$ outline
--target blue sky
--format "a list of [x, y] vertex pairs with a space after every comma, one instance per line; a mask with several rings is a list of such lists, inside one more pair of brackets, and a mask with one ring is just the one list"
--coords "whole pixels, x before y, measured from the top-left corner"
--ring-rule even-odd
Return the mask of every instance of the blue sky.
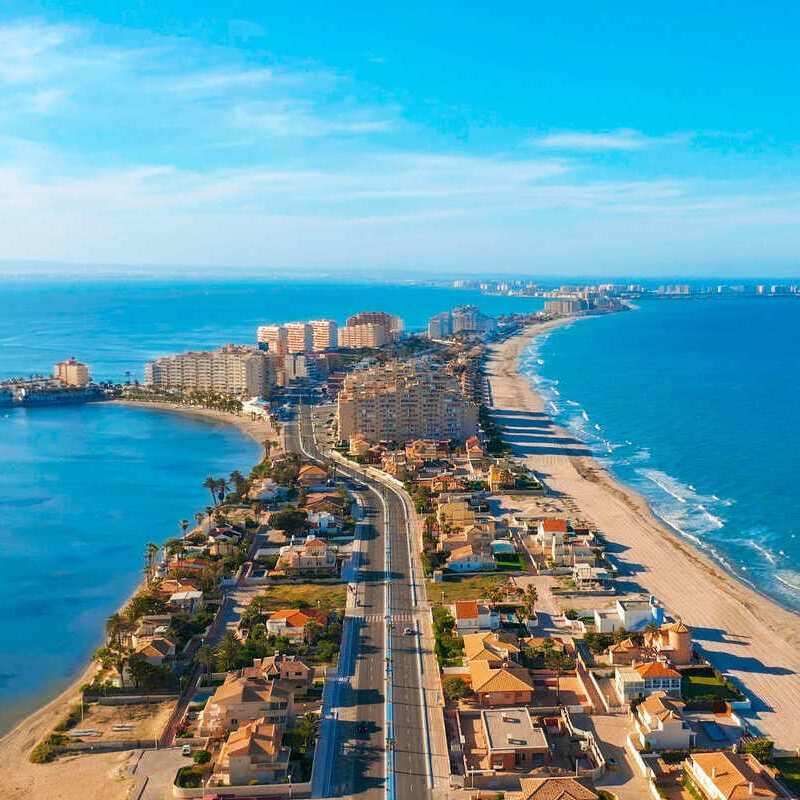
[[800, 7], [790, 2], [586, 3], [409, 3], [404, 4], [204, 2], [17, 2], [0, 10], [0, 258], [11, 271], [35, 270], [35, 261], [74, 264], [79, 272], [111, 264], [238, 267], [252, 269], [449, 273], [800, 275], [800, 102], [800, 63], [795, 54]]

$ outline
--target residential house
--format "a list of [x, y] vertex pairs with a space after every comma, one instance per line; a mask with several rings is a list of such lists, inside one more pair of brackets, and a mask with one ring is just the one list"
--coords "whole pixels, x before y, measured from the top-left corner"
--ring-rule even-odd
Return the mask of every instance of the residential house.
[[221, 530], [218, 532], [215, 530], [210, 533], [206, 544], [211, 555], [223, 557], [235, 553], [238, 545], [238, 537], [231, 532]]
[[456, 572], [472, 572], [484, 570], [493, 570], [496, 566], [496, 561], [490, 549], [478, 546], [470, 545], [465, 545], [452, 551], [445, 563], [446, 568]]
[[297, 543], [293, 540], [289, 545], [281, 548], [276, 567], [276, 572], [282, 572], [288, 575], [297, 574], [335, 575], [337, 571], [337, 548], [322, 540], [310, 534], [304, 541]]
[[535, 725], [526, 707], [485, 710], [481, 711], [481, 721], [487, 752], [489, 768], [496, 770], [511, 770], [520, 769], [528, 771], [546, 764], [549, 760], [549, 746], [545, 731], [539, 725]]
[[467, 526], [464, 530], [443, 533], [439, 538], [437, 549], [442, 552], [450, 552], [468, 545], [473, 545], [483, 547], [491, 545], [493, 541], [492, 535], [487, 526], [476, 524]]
[[231, 733], [221, 748], [218, 760], [217, 775], [229, 786], [247, 786], [253, 784], [272, 784], [285, 782], [288, 772], [291, 748], [282, 744], [284, 730], [282, 725], [266, 722], [265, 718], [261, 718], [245, 723]]
[[291, 685], [299, 694], [306, 694], [313, 684], [314, 672], [314, 667], [296, 655], [277, 653], [272, 656], [254, 659], [252, 670], [268, 680], [280, 680], [286, 685]]
[[500, 630], [496, 631], [463, 634], [464, 648], [464, 659], [466, 663], [476, 660], [485, 660], [493, 666], [498, 666], [508, 662], [518, 660], [521, 649], [518, 638], [512, 634]]
[[465, 601], [456, 601], [451, 607], [451, 611], [456, 622], [456, 630], [459, 637], [467, 634], [495, 630], [499, 627], [499, 614], [482, 601], [470, 600]]
[[480, 703], [486, 706], [513, 706], [530, 704], [533, 700], [534, 690], [534, 684], [529, 671], [517, 665], [504, 664], [498, 667], [492, 667], [489, 662], [482, 660], [476, 660], [469, 663], [470, 684]]
[[265, 478], [254, 481], [248, 493], [248, 499], [266, 503], [274, 501], [288, 494], [288, 488], [278, 485], [272, 478]]
[[568, 531], [568, 524], [567, 520], [558, 518], [547, 518], [539, 521], [537, 532], [537, 537], [544, 549], [551, 549], [555, 538], [560, 544], [564, 539]]
[[501, 493], [504, 491], [512, 489], [516, 486], [516, 477], [509, 469], [501, 467], [493, 463], [489, 468], [487, 477], [490, 490], [494, 493]]
[[349, 440], [348, 454], [353, 456], [360, 457], [366, 456], [371, 447], [371, 443], [362, 437], [356, 435], [350, 437]]
[[229, 676], [208, 701], [199, 718], [199, 730], [201, 736], [218, 736], [228, 731], [235, 730], [243, 723], [263, 718], [268, 722], [284, 725], [291, 724], [294, 718], [294, 691], [279, 680], [269, 680], [252, 676]]
[[154, 592], [157, 596], [166, 601], [176, 592], [195, 591], [199, 591], [199, 584], [193, 580], [187, 579], [167, 578], [159, 582]]
[[274, 612], [267, 620], [266, 627], [269, 634], [287, 637], [291, 642], [300, 643], [305, 641], [307, 633], [306, 627], [311, 621], [323, 626], [327, 624], [328, 613], [317, 609], [307, 609], [303, 611], [296, 609], [283, 609]]
[[300, 468], [296, 482], [298, 486], [308, 488], [317, 487], [321, 487], [325, 485], [327, 481], [327, 473], [321, 468], [313, 464], [305, 464]]
[[405, 450], [406, 454], [409, 459], [419, 459], [423, 461], [431, 461], [449, 458], [451, 451], [450, 440], [422, 439], [405, 443]]
[[149, 638], [140, 638], [135, 648], [134, 653], [143, 660], [152, 665], [157, 666], [162, 664], [175, 656], [175, 644], [167, 638], [157, 636]]
[[571, 777], [554, 777], [524, 778], [519, 779], [522, 792], [520, 800], [599, 800], [599, 795], [578, 779]]
[[318, 532], [330, 535], [334, 535], [341, 532], [342, 528], [342, 521], [329, 511], [320, 509], [316, 511], [309, 511], [307, 514], [307, 519], [311, 529]]
[[137, 647], [140, 642], [155, 636], [163, 636], [167, 632], [172, 620], [172, 614], [161, 614], [157, 615], [146, 615], [139, 618], [136, 629], [131, 636], [131, 644], [133, 648]]
[[644, 648], [652, 652], [653, 656], [667, 659], [675, 664], [690, 664], [692, 659], [692, 629], [679, 620], [675, 622], [662, 625], [659, 629], [653, 631], [645, 630], [644, 635]]
[[684, 764], [687, 773], [695, 785], [707, 800], [783, 800], [791, 797], [772, 777], [769, 771], [752, 755], [722, 751], [708, 752], [691, 754]]
[[636, 698], [642, 696], [646, 697], [655, 692], [662, 690], [672, 696], [680, 697], [681, 687], [681, 674], [660, 660], [635, 664], [631, 666], [617, 666], [615, 673], [615, 685], [617, 693], [623, 703], [627, 703]]
[[617, 600], [614, 608], [603, 610], [595, 609], [594, 614], [594, 620], [597, 632], [602, 633], [609, 633], [619, 628], [631, 631], [640, 630], [657, 619], [659, 614], [663, 610], [656, 603], [656, 598], [652, 597], [648, 600]]
[[168, 603], [170, 610], [180, 613], [186, 613], [191, 615], [204, 606], [203, 592], [198, 590], [176, 591], [170, 597]]
[[634, 716], [634, 722], [641, 746], [653, 750], [686, 750], [692, 745], [694, 737], [690, 727], [684, 720], [683, 715], [684, 703], [661, 690], [653, 693], [637, 706]]

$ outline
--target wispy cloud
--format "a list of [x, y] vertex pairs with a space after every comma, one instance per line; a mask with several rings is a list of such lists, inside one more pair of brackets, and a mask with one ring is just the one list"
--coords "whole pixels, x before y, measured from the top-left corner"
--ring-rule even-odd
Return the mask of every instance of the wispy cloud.
[[636, 130], [623, 128], [614, 130], [596, 132], [574, 131], [557, 132], [533, 137], [529, 140], [531, 144], [538, 147], [568, 151], [624, 151], [639, 150], [661, 144], [679, 141], [687, 137], [683, 135], [671, 135], [664, 137], [649, 137]]

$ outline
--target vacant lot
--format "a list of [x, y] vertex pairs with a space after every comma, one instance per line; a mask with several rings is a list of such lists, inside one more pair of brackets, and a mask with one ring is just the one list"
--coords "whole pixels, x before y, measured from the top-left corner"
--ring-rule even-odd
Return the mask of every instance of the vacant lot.
[[262, 596], [266, 599], [258, 601], [268, 610], [277, 610], [285, 608], [295, 608], [299, 606], [333, 609], [344, 609], [346, 602], [346, 586], [342, 584], [321, 585], [317, 584], [283, 584], [266, 587]]
[[[151, 739], [159, 736], [175, 704], [174, 700], [162, 703], [125, 705], [102, 705], [92, 702], [84, 715], [83, 722], [79, 721], [69, 734], [91, 742], [94, 738], [106, 740]], [[80, 731], [98, 730], [101, 736], [80, 735]]]
[[427, 581], [427, 594], [430, 602], [453, 602], [459, 600], [479, 599], [484, 597], [487, 590], [495, 586], [508, 584], [508, 578], [500, 575], [445, 575], [442, 582]]

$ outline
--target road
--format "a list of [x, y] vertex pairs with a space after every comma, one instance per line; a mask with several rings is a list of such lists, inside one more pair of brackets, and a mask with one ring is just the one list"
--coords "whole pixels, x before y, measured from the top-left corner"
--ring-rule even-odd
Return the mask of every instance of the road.
[[[429, 763], [427, 725], [423, 713], [417, 614], [419, 610], [412, 581], [406, 510], [399, 496], [364, 475], [353, 475], [363, 490], [359, 493], [364, 509], [363, 524], [359, 532], [362, 541], [357, 586], [358, 605], [349, 609], [343, 639], [344, 645], [352, 635], [352, 655], [343, 645], [335, 722], [329, 729], [332, 768], [325, 795], [330, 797], [353, 796], [369, 800], [387, 797], [386, 725], [385, 646], [386, 590], [384, 576], [384, 559], [387, 531], [391, 542], [391, 603], [393, 615], [392, 637], [394, 745], [394, 791], [397, 798], [429, 798]], [[315, 444], [308, 409], [301, 406], [296, 419], [284, 425], [285, 446], [319, 461], [326, 460]], [[338, 466], [339, 475], [351, 476], [350, 469]], [[412, 628], [413, 635], [404, 634], [406, 628]]]

